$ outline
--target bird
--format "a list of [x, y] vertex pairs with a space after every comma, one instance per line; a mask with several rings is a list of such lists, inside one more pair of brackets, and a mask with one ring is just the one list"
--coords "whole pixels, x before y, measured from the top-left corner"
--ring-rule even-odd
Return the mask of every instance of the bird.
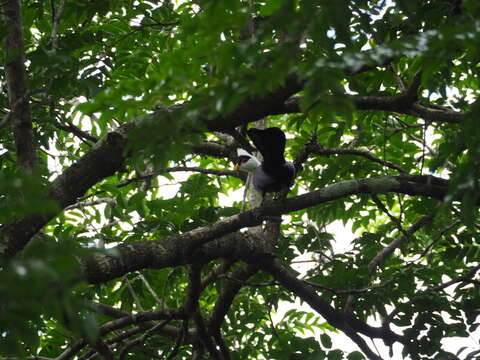
[[254, 172], [254, 171], [257, 167], [261, 165], [261, 163], [256, 157], [252, 155], [247, 151], [241, 148], [237, 148], [237, 155], [238, 159], [235, 168], [241, 170], [245, 172]]
[[237, 149], [238, 159], [237, 168], [244, 171], [253, 172], [253, 185], [264, 195], [271, 192], [280, 192], [281, 190], [290, 188], [294, 184], [295, 170], [293, 163], [286, 161], [284, 157], [286, 138], [282, 130], [277, 127], [272, 127], [265, 129], [261, 129], [251, 128], [246, 132], [263, 157], [262, 163], [256, 158], [243, 149]]

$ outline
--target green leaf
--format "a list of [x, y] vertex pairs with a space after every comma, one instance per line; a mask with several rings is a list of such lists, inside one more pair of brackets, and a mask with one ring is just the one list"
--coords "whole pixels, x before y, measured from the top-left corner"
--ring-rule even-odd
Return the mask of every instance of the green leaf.
[[328, 335], [324, 333], [320, 335], [320, 340], [322, 344], [325, 348], [330, 349], [332, 346], [332, 341], [329, 335]]

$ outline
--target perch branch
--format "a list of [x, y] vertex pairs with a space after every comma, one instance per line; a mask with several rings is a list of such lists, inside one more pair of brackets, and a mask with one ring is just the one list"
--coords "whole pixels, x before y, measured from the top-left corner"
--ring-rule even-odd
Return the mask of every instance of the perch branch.
[[293, 197], [280, 201], [270, 201], [260, 207], [228, 217], [211, 224], [181, 234], [171, 235], [159, 240], [136, 242], [117, 246], [118, 256], [99, 253], [87, 260], [85, 268], [85, 275], [90, 283], [103, 282], [121, 276], [127, 272], [139, 270], [143, 268], [159, 268], [168, 266], [189, 264], [196, 257], [207, 261], [221, 257], [243, 258], [249, 254], [249, 246], [243, 242], [241, 247], [234, 246], [230, 241], [237, 240], [241, 242], [235, 232], [243, 228], [260, 225], [264, 219], [303, 209], [348, 196], [359, 194], [384, 193], [391, 192], [425, 196], [441, 199], [447, 194], [448, 186], [448, 181], [429, 176], [383, 176], [357, 180], [343, 181], [309, 193]]

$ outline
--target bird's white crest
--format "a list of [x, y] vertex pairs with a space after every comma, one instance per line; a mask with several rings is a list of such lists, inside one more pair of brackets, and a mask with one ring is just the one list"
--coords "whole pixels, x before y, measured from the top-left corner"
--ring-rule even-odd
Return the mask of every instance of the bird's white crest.
[[241, 148], [237, 148], [237, 155], [238, 157], [243, 156], [247, 156], [252, 157], [252, 155], [245, 150]]
[[238, 147], [237, 152], [238, 157], [245, 156], [245, 157], [249, 157], [249, 160], [245, 162], [239, 164], [239, 170], [245, 171], [246, 172], [250, 172], [254, 171], [257, 167], [261, 165], [261, 162], [254, 156], [249, 153], [245, 150]]

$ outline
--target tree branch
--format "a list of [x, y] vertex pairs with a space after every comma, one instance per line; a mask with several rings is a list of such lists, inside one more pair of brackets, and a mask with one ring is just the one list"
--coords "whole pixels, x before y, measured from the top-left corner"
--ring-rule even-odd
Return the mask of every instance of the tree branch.
[[181, 171], [190, 172], [196, 172], [210, 175], [227, 176], [231, 176], [239, 178], [246, 181], [246, 175], [244, 172], [232, 170], [227, 170], [207, 169], [199, 167], [187, 167], [177, 166], [159, 170], [155, 175], [172, 172], [183, 172]]
[[213, 334], [219, 332], [221, 325], [225, 319], [225, 316], [229, 309], [236, 295], [245, 284], [242, 283], [259, 271], [256, 265], [244, 264], [239, 268], [230, 275], [230, 276], [237, 280], [227, 279], [223, 287], [222, 288], [209, 320], [209, 326], [212, 330]]
[[99, 138], [90, 134], [87, 132], [82, 130], [73, 124], [67, 121], [65, 123], [67, 124], [62, 124], [61, 122], [57, 121], [54, 122], [55, 126], [60, 129], [73, 134], [77, 136], [79, 138], [83, 140], [87, 140], [92, 142], [95, 143], [99, 141]]
[[188, 320], [184, 320], [183, 322], [181, 331], [179, 332], [177, 337], [173, 348], [170, 354], [166, 359], [167, 360], [173, 360], [177, 354], [181, 345], [184, 340], [185, 337], [188, 330]]
[[239, 106], [231, 112], [212, 119], [204, 118], [202, 120], [211, 131], [223, 131], [228, 133], [232, 129], [238, 126], [259, 120], [270, 115], [275, 115], [293, 112], [298, 105], [287, 103], [287, 100], [303, 88], [303, 82], [294, 75], [290, 75], [284, 80], [284, 85], [271, 92], [254, 97], [249, 97]]
[[[123, 125], [103, 138], [94, 145], [92, 149], [54, 181], [46, 199], [56, 201], [61, 209], [76, 202], [87, 190], [101, 180], [112, 175], [118, 171], [124, 171], [124, 160], [130, 154], [126, 154], [129, 133], [134, 129], [138, 130], [144, 126], [148, 129], [148, 124], [160, 116], [165, 115], [165, 112], [160, 111], [155, 113], [146, 121], [137, 120]], [[302, 88], [302, 83], [293, 76], [287, 79], [284, 86], [272, 92], [255, 97], [249, 98], [231, 113], [218, 118], [210, 119], [202, 119], [211, 130], [217, 130], [228, 131], [238, 125], [254, 121], [271, 114], [288, 113], [300, 110], [295, 101], [284, 102], [292, 95]], [[47, 222], [57, 214], [32, 215], [17, 220], [0, 228], [0, 254], [9, 257], [13, 256], [24, 247], [35, 233]], [[394, 97], [380, 97], [380, 101], [382, 110], [397, 109], [404, 111], [406, 102], [412, 101], [404, 95]], [[375, 101], [368, 97], [363, 99], [364, 103], [370, 103], [370, 109], [375, 108]], [[420, 186], [427, 194], [432, 195], [431, 186]], [[408, 189], [406, 193], [421, 195], [418, 189]], [[443, 189], [436, 196], [442, 198], [445, 193]], [[298, 204], [297, 209], [306, 207]], [[408, 187], [408, 181], [401, 186]], [[388, 191], [394, 191], [393, 187]], [[174, 108], [172, 112], [178, 111]], [[357, 96], [355, 101], [359, 101]]]
[[98, 199], [87, 201], [78, 202], [74, 204], [68, 206], [63, 210], [68, 210], [87, 207], [102, 204], [107, 204], [113, 207], [116, 203], [116, 199], [112, 198], [98, 198]]
[[218, 158], [226, 158], [233, 159], [237, 156], [236, 153], [236, 147], [221, 144], [214, 142], [209, 141], [205, 141], [198, 144], [191, 146], [192, 152], [200, 155], [204, 155], [213, 157]]
[[349, 314], [335, 310], [331, 305], [318, 296], [313, 288], [304, 282], [296, 278], [289, 269], [279, 264], [277, 260], [270, 256], [267, 256], [257, 261], [257, 265], [263, 270], [273, 276], [275, 280], [306, 302], [327, 320], [331, 325], [344, 332], [361, 348], [370, 359], [381, 359], [371, 351], [363, 340], [357, 333], [360, 333], [372, 338], [380, 338], [388, 345], [398, 342], [403, 343], [403, 338], [388, 329], [372, 327]]
[[[112, 175], [116, 172], [124, 169], [125, 147], [127, 142], [126, 138], [126, 134], [135, 124], [128, 124], [109, 134], [101, 140], [86, 154], [78, 161], [69, 168], [53, 182], [46, 196], [46, 200], [52, 200], [58, 204], [60, 209], [62, 209], [76, 202], [78, 198], [84, 194], [88, 189], [101, 180]], [[0, 256], [9, 257], [14, 255], [24, 247], [35, 233], [39, 230], [51, 219], [56, 215], [56, 213], [46, 214], [30, 215], [12, 222], [3, 226], [0, 230]]]
[[132, 315], [128, 312], [99, 302], [90, 302], [88, 305], [89, 308], [94, 311], [106, 316], [113, 318], [120, 318]]
[[141, 336], [125, 345], [125, 346], [120, 353], [119, 358], [119, 360], [124, 360], [126, 355], [127, 355], [129, 350], [139, 344], [143, 344], [148, 337], [149, 337], [155, 332], [159, 331], [169, 323], [172, 319], [167, 319], [155, 325], [149, 329]]
[[54, 14], [53, 19], [51, 37], [50, 39], [52, 43], [52, 48], [57, 50], [58, 46], [58, 33], [60, 22], [60, 20], [63, 15], [64, 10], [65, 8], [66, 0], [61, 0], [59, 8], [55, 12], [54, 5], [54, 1], [52, 1], [52, 9]]
[[211, 336], [207, 329], [199, 308], [198, 300], [201, 292], [201, 266], [198, 264], [189, 265], [189, 287], [187, 297], [185, 304], [185, 308], [187, 312], [193, 319], [196, 325], [198, 337], [203, 346], [208, 350], [213, 359], [223, 360], [223, 357], [216, 348]]
[[388, 216], [395, 225], [399, 232], [403, 234], [408, 237], [408, 233], [403, 229], [400, 218], [398, 219], [392, 215], [381, 201], [376, 194], [371, 194], [371, 197], [374, 202], [380, 210]]
[[360, 156], [377, 163], [387, 167], [395, 170], [402, 174], [406, 174], [409, 173], [400, 166], [388, 161], [380, 159], [376, 157], [369, 152], [364, 150], [356, 150], [348, 148], [324, 148], [314, 139], [313, 139], [305, 145], [304, 149], [300, 151], [295, 160], [295, 166], [297, 170], [300, 170], [301, 164], [306, 161], [308, 157], [312, 154], [323, 156], [338, 155], [347, 155]]
[[45, 357], [37, 356], [31, 356], [29, 357], [1, 357], [0, 360], [57, 360], [57, 359]]
[[97, 341], [94, 345], [93, 343], [93, 348], [106, 360], [115, 360], [115, 358], [112, 352], [109, 347], [109, 346], [99, 339], [97, 339]]
[[448, 287], [457, 283], [463, 282], [471, 280], [476, 274], [480, 269], [480, 264], [469, 269], [462, 275], [456, 278], [441, 284], [432, 287], [420, 292], [420, 295], [414, 296], [408, 301], [397, 306], [386, 318], [382, 320], [382, 326], [386, 327], [401, 310], [406, 304], [413, 304], [422, 299], [421, 295], [426, 294], [433, 291], [436, 292], [441, 291]]
[[399, 95], [393, 96], [349, 96], [349, 97], [356, 108], [360, 110], [373, 110], [390, 111], [402, 114], [410, 115], [424, 119], [432, 122], [447, 123], [460, 123], [464, 115], [463, 113], [450, 110], [442, 110], [430, 106], [426, 106], [419, 103], [412, 103], [411, 98], [403, 94]]
[[432, 221], [433, 217], [429, 215], [425, 215], [413, 224], [405, 231], [391, 242], [389, 245], [384, 248], [372, 259], [368, 265], [368, 269], [370, 276], [374, 273], [379, 264], [383, 262], [399, 247], [404, 243], [417, 231], [428, 224]]
[[36, 167], [37, 159], [36, 149], [32, 126], [32, 122], [30, 110], [26, 70], [25, 69], [25, 57], [21, 9], [21, 4], [19, 0], [5, 0], [0, 3], [3, 11], [6, 26], [5, 49], [5, 70], [11, 113], [9, 114], [13, 121], [13, 130], [16, 150], [20, 166], [26, 170], [31, 171]]
[[100, 253], [88, 259], [85, 264], [85, 275], [87, 280], [92, 283], [101, 283], [123, 275], [128, 272], [139, 270], [143, 268], [159, 268], [189, 264], [199, 260], [208, 261], [222, 257], [237, 259], [247, 259], [255, 255], [252, 251], [252, 245], [245, 239], [243, 235], [235, 232], [243, 228], [260, 225], [264, 219], [303, 209], [348, 196], [359, 194], [384, 193], [392, 192], [431, 197], [441, 199], [447, 194], [448, 186], [448, 181], [430, 176], [401, 176], [384, 176], [358, 180], [343, 181], [309, 193], [289, 198], [282, 201], [270, 201], [260, 207], [234, 215], [205, 226], [181, 234], [169, 236], [159, 240], [148, 241], [123, 244], [116, 247], [116, 256]]
[[[135, 324], [141, 324], [155, 320], [180, 319], [185, 319], [186, 315], [182, 310], [162, 311], [157, 311], [153, 310], [153, 311], [138, 312], [106, 323], [101, 326], [99, 330], [99, 336], [102, 336], [116, 330]], [[55, 360], [64, 360], [70, 358], [87, 345], [86, 339], [80, 339], [67, 349], [60, 355]]]
[[[154, 177], [163, 174], [173, 172], [196, 172], [210, 175], [225, 176], [233, 176], [245, 181], [247, 176], [244, 172], [235, 170], [227, 170], [207, 169], [199, 167], [190, 167], [176, 166], [178, 167], [173, 167], [162, 169], [157, 170], [154, 174], [149, 174], [129, 179], [123, 182], [116, 185], [118, 187], [123, 187], [135, 182], [142, 182], [151, 180]], [[77, 207], [77, 205], [74, 206]]]

